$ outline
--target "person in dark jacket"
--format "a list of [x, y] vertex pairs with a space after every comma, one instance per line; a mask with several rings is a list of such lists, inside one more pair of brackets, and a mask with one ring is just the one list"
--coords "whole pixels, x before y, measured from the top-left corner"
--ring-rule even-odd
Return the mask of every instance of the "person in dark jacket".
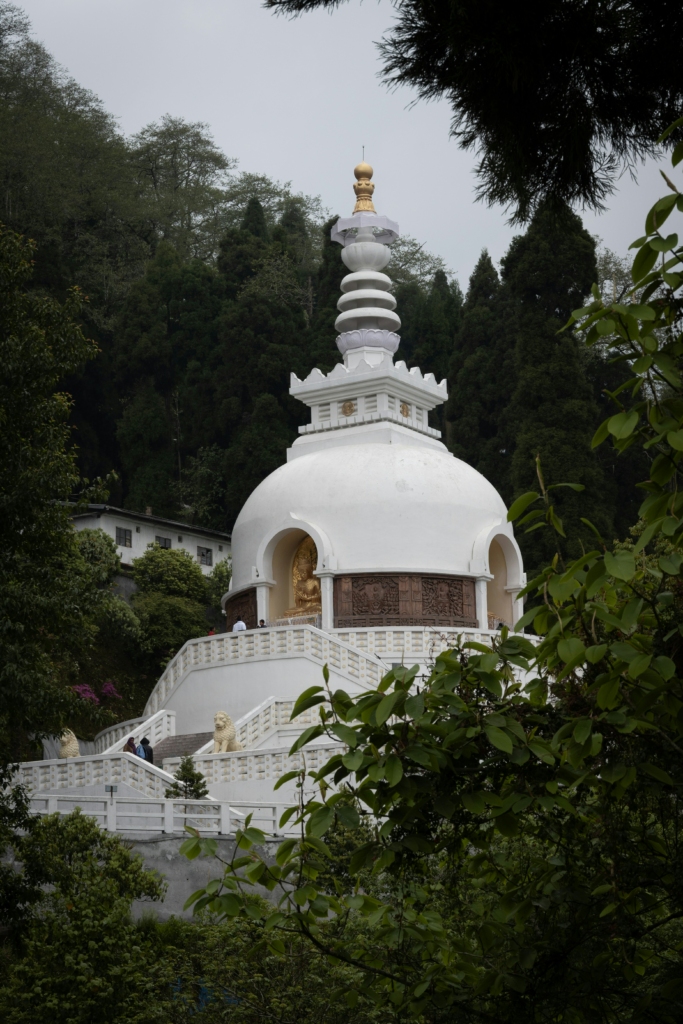
[[143, 737], [140, 744], [144, 751], [144, 756], [146, 760], [152, 764], [154, 764], [154, 758], [153, 749], [149, 742], [148, 737]]

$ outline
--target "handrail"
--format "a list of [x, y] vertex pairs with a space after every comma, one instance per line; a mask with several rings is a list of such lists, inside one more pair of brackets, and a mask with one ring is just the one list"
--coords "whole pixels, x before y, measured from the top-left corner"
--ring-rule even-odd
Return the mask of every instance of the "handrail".
[[[226, 783], [237, 785], [244, 782], [271, 780], [273, 784], [285, 773], [298, 770], [317, 771], [333, 756], [347, 751], [346, 746], [338, 741], [326, 741], [309, 743], [304, 749], [290, 755], [291, 745], [255, 749], [215, 754], [194, 754], [193, 759], [195, 769], [201, 772], [209, 786]], [[180, 764], [180, 756], [163, 759], [168, 771], [174, 771]]]
[[[284, 726], [291, 726], [290, 716], [297, 698], [284, 699], [271, 696], [244, 715], [234, 723], [236, 739], [244, 749], [253, 749], [258, 740]], [[295, 725], [304, 728], [318, 722], [318, 709], [309, 709], [297, 716]], [[213, 754], [213, 738], [195, 752], [193, 756]]]
[[89, 817], [93, 817], [105, 831], [121, 833], [159, 833], [174, 834], [183, 833], [187, 824], [204, 834], [234, 835], [236, 829], [242, 827], [247, 814], [252, 813], [252, 823], [275, 836], [281, 836], [294, 829], [292, 824], [279, 829], [279, 819], [287, 805], [283, 803], [236, 802], [204, 800], [166, 799], [151, 800], [83, 795], [74, 796], [38, 795], [30, 799], [29, 812], [37, 816], [57, 813], [68, 814], [78, 808]]
[[321, 666], [327, 662], [332, 670], [361, 685], [376, 686], [393, 661], [428, 663], [455, 643], [457, 636], [463, 635], [483, 643], [496, 635], [496, 631], [467, 628], [401, 627], [342, 629], [330, 633], [306, 623], [296, 626], [275, 626], [188, 640], [166, 667], [147, 702], [145, 714], [150, 715], [162, 708], [167, 698], [192, 670], [221, 664], [242, 663], [292, 657], [306, 657]]
[[176, 780], [167, 771], [133, 754], [119, 752], [110, 754], [85, 755], [72, 758], [27, 762], [18, 764], [15, 777], [33, 793], [43, 793], [65, 789], [71, 790], [100, 785], [125, 784], [151, 800], [165, 797], [165, 790]]
[[376, 686], [388, 667], [378, 656], [366, 654], [349, 644], [337, 639], [335, 635], [307, 624], [299, 626], [274, 627], [230, 633], [188, 640], [166, 667], [147, 702], [145, 714], [150, 715], [163, 708], [168, 697], [193, 669], [209, 666], [303, 657], [321, 666], [327, 663], [335, 672], [360, 685]]
[[[121, 751], [124, 740], [131, 736], [137, 745], [143, 736], [147, 736], [153, 748], [166, 737], [175, 735], [175, 711], [162, 709], [150, 717], [143, 717], [114, 725], [98, 734], [95, 739], [97, 753], [108, 754]], [[109, 740], [108, 746], [99, 748], [98, 740], [103, 742]]]

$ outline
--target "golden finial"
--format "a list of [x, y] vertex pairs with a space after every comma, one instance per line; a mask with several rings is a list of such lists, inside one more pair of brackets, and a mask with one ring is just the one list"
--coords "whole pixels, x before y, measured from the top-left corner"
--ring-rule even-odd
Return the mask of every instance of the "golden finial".
[[357, 180], [353, 186], [356, 197], [356, 202], [353, 213], [362, 212], [376, 212], [372, 201], [372, 197], [375, 187], [374, 183], [370, 180], [373, 175], [373, 168], [368, 164], [363, 161], [354, 168], [354, 174]]

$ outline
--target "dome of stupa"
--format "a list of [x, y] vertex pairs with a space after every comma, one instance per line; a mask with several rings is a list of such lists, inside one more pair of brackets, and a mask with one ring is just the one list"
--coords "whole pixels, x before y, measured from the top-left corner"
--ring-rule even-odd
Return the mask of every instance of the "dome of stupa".
[[511, 528], [506, 522], [506, 506], [495, 488], [476, 470], [444, 449], [396, 443], [370, 443], [324, 448], [291, 460], [270, 474], [248, 498], [232, 530], [234, 588], [252, 583], [252, 565], [272, 579], [272, 553], [278, 539], [295, 526], [313, 537], [317, 545], [319, 570], [331, 569], [341, 574], [386, 572], [469, 575], [477, 555], [477, 540], [485, 541], [493, 529], [511, 535]]

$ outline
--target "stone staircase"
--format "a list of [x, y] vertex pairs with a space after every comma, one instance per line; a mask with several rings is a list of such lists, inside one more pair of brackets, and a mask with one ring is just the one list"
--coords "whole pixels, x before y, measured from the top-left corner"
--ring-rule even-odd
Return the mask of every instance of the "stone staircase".
[[154, 756], [155, 764], [162, 765], [164, 758], [179, 757], [194, 753], [211, 741], [213, 737], [213, 732], [201, 732], [203, 733], [184, 734], [164, 737], [154, 748]]

